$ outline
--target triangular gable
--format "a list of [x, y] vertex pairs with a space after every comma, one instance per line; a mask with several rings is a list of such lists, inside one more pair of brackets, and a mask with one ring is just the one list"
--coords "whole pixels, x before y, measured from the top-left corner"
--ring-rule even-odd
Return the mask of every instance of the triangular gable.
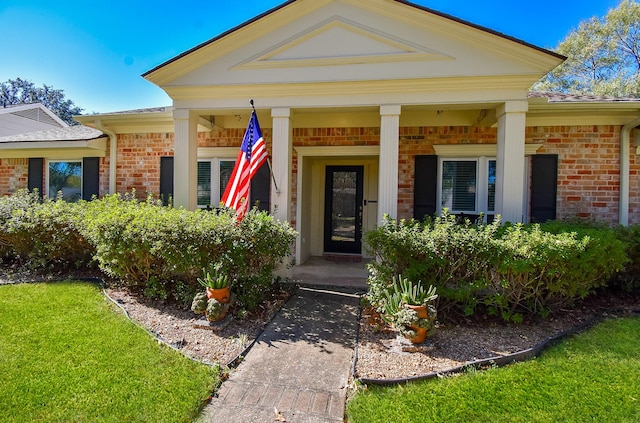
[[31, 103], [27, 104], [11, 105], [0, 108], [0, 137], [23, 133], [56, 128], [67, 128], [69, 125], [40, 103]]
[[[314, 95], [314, 90], [326, 91], [317, 84], [334, 84], [328, 88], [333, 93], [342, 93], [343, 88], [335, 85], [349, 83], [354, 90], [362, 92], [361, 82], [378, 84], [371, 92], [395, 92], [399, 89], [414, 91], [416, 85], [408, 81], [418, 81], [423, 90], [439, 87], [488, 90], [503, 87], [524, 92], [530, 85], [563, 61], [562, 56], [473, 24], [401, 0], [294, 0], [283, 4], [147, 72], [144, 77], [163, 88], [174, 99], [203, 98], [256, 95]], [[448, 85], [438, 83], [446, 78]], [[404, 85], [395, 87], [389, 81]], [[308, 84], [296, 88], [294, 84]]]
[[323, 66], [371, 63], [406, 62], [429, 60], [447, 60], [451, 57], [408, 40], [400, 39], [380, 31], [340, 17], [332, 18], [304, 31], [289, 39], [280, 45], [275, 46], [237, 65], [236, 69], [290, 67]]

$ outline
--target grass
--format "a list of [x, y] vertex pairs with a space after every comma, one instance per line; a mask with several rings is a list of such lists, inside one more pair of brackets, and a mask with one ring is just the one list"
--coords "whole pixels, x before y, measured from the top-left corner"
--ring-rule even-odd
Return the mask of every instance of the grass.
[[193, 420], [199, 412], [201, 406], [218, 382], [218, 373], [215, 369], [192, 361], [175, 351], [160, 344], [141, 329], [116, 312], [93, 284], [65, 282], [65, 283], [8, 285], [0, 287], [0, 420], [5, 422], [185, 422]]
[[623, 422], [640, 422], [640, 317], [611, 319], [550, 349], [535, 360], [483, 371], [471, 371], [459, 376], [392, 387], [372, 387], [360, 391], [346, 408], [350, 423], [367, 422]]

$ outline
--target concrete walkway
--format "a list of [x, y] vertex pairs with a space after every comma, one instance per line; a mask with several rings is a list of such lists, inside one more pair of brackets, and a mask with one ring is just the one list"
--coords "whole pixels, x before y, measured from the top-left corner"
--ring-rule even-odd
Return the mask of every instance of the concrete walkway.
[[245, 359], [218, 391], [218, 395], [203, 411], [200, 422], [262, 422], [284, 421], [289, 422], [343, 422], [346, 393], [356, 338], [359, 298], [354, 295], [328, 291], [300, 288], [281, 310], [260, 337]]

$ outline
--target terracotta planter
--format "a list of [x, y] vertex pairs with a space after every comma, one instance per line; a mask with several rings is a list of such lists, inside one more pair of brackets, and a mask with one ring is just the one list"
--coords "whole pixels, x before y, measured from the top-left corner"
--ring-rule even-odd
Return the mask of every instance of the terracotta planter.
[[206, 290], [207, 298], [209, 299], [213, 298], [223, 304], [226, 304], [230, 302], [230, 294], [229, 287], [226, 287], [218, 289], [207, 288]]
[[411, 326], [411, 330], [412, 329], [416, 332], [416, 336], [412, 338], [408, 338], [412, 343], [417, 344], [423, 343], [426, 339], [427, 335], [427, 329], [425, 328], [420, 327], [416, 326]]
[[[411, 329], [416, 332], [416, 336], [408, 339], [413, 343], [417, 344], [421, 343], [425, 341], [427, 336], [427, 328], [416, 326], [411, 326]], [[411, 305], [407, 305], [405, 306], [415, 311], [420, 319], [424, 319], [428, 318], [428, 311], [426, 305], [419, 306]]]
[[407, 305], [405, 306], [413, 310], [417, 313], [419, 319], [420, 318], [427, 318], [428, 316], [427, 306], [425, 305], [418, 306], [414, 305]]

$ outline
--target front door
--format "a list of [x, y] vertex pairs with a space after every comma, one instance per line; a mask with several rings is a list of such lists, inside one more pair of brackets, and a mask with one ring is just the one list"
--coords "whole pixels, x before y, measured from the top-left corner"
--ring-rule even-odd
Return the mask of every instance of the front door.
[[363, 182], [364, 166], [326, 166], [325, 204], [324, 235], [324, 251], [331, 253], [338, 253], [361, 254], [363, 190]]

